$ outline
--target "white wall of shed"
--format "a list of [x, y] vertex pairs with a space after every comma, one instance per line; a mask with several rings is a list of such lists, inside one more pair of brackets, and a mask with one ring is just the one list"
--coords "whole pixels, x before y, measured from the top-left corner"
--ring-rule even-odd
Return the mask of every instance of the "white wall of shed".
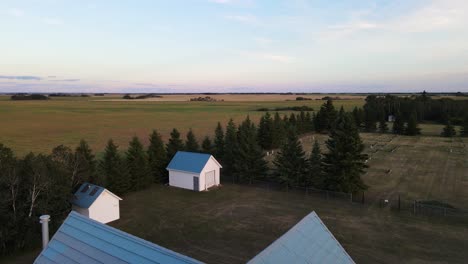
[[106, 223], [120, 219], [119, 199], [114, 196], [106, 191], [103, 191], [100, 195], [90, 207], [89, 210], [89, 218], [100, 222], [105, 224]]
[[[194, 190], [193, 185], [193, 178], [194, 176], [199, 177], [199, 176], [200, 175], [191, 173], [172, 170], [170, 170], [169, 173], [169, 185], [171, 186], [192, 190]], [[199, 185], [201, 180], [202, 179], [199, 179]]]
[[205, 175], [206, 173], [214, 170], [215, 172], [215, 186], [219, 185], [220, 183], [220, 168], [218, 164], [212, 159], [214, 158], [210, 158], [208, 161], [200, 174], [200, 190], [206, 190], [206, 186]]

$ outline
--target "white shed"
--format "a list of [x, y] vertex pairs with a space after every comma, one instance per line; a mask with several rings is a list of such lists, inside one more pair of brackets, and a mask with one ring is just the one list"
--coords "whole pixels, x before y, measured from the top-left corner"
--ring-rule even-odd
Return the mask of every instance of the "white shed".
[[190, 152], [178, 151], [171, 161], [166, 169], [169, 171], [169, 185], [172, 186], [197, 191], [205, 191], [212, 187], [220, 185], [220, 168], [223, 168], [220, 164], [212, 155], [208, 154]]
[[100, 222], [104, 224], [119, 219], [120, 217], [119, 201], [122, 199], [108, 190], [102, 187], [88, 183], [83, 183], [80, 187], [75, 193], [72, 200], [72, 210], [73, 210], [89, 218]]

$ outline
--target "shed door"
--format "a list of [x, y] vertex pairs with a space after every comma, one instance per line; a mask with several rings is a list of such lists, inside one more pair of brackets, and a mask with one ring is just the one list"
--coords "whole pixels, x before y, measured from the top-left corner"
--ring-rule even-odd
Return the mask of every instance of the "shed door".
[[215, 185], [215, 170], [211, 171], [205, 173], [205, 177], [206, 187], [207, 189], [210, 188], [210, 187]]
[[199, 178], [195, 176], [193, 178], [193, 190], [198, 191], [199, 191]]

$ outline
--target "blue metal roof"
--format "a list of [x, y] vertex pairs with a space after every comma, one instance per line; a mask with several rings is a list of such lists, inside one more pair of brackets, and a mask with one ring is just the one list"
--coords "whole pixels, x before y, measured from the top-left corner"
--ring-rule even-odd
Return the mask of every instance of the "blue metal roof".
[[75, 193], [73, 197], [71, 203], [82, 208], [89, 208], [99, 196], [105, 189], [105, 188], [95, 185], [85, 182], [87, 183], [83, 183], [80, 187]]
[[201, 262], [162, 247], [114, 228], [88, 218], [72, 211], [53, 237], [47, 246], [35, 260], [34, 264], [71, 263], [84, 263], [88, 264], [99, 263], [107, 263], [118, 264], [129, 263], [148, 264], [161, 263], [173, 264], [186, 263], [201, 263]]
[[287, 232], [268, 247], [247, 263], [253, 264], [260, 263], [325, 263], [329, 264], [348, 263], [355, 263], [314, 211], [304, 218]]
[[167, 167], [168, 170], [176, 170], [195, 173], [200, 173], [203, 169], [210, 158], [212, 156], [209, 154], [190, 152], [178, 151], [173, 158]]

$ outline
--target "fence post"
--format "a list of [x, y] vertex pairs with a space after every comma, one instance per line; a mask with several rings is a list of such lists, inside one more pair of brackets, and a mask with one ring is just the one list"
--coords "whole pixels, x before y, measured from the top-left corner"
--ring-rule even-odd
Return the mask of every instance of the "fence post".
[[362, 204], [366, 203], [365, 202], [365, 193], [363, 190], [362, 195]]
[[329, 193], [327, 189], [326, 194], [327, 201], [329, 198]]
[[350, 193], [350, 198], [351, 204], [353, 201], [353, 195], [354, 194]]
[[417, 201], [415, 199], [414, 202], [414, 206], [413, 204], [414, 210], [414, 214], [415, 216], [417, 212], [416, 211], [416, 205]]

